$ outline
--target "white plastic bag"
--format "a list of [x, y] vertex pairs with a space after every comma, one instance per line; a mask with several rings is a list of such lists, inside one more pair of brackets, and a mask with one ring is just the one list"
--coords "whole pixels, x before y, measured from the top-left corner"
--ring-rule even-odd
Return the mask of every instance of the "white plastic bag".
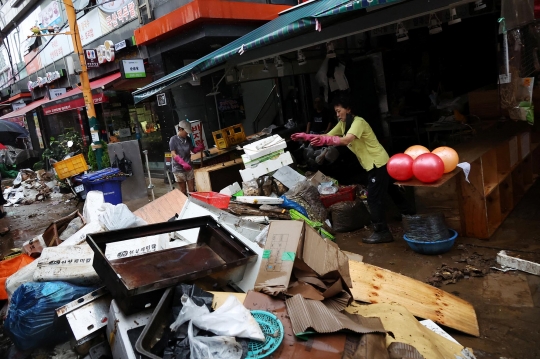
[[259, 325], [248, 310], [243, 305], [237, 298], [231, 295], [227, 299], [217, 310], [212, 313], [204, 306], [199, 307], [187, 296], [183, 295], [181, 299], [183, 306], [176, 320], [171, 326], [171, 330], [175, 331], [184, 323], [190, 320], [196, 327], [213, 333], [218, 335], [244, 338], [261, 341], [265, 340], [264, 335]]
[[259, 341], [264, 341], [265, 337], [259, 325], [250, 312], [237, 298], [231, 295], [227, 299], [217, 310], [212, 313], [197, 316], [192, 319], [193, 324], [199, 328], [206, 330], [218, 335], [246, 338]]
[[188, 296], [184, 294], [181, 298], [182, 308], [176, 320], [171, 324], [170, 328], [173, 332], [177, 330], [181, 325], [197, 316], [209, 314], [209, 310], [205, 305], [201, 306], [197, 306]]
[[86, 222], [86, 223], [90, 223], [99, 219], [99, 208], [101, 208], [104, 203], [104, 199], [103, 192], [99, 191], [91, 191], [87, 193], [87, 194], [83, 210], [83, 216]]
[[190, 345], [190, 354], [192, 359], [240, 359], [243, 353], [242, 346], [238, 343], [234, 337], [223, 336], [207, 337], [199, 337], [194, 334], [193, 322], [190, 322], [188, 329], [188, 337]]
[[114, 206], [104, 204], [105, 209], [99, 216], [99, 221], [106, 229], [110, 231], [120, 229], [130, 228], [144, 225], [148, 224], [144, 220], [134, 215], [125, 204], [121, 203]]

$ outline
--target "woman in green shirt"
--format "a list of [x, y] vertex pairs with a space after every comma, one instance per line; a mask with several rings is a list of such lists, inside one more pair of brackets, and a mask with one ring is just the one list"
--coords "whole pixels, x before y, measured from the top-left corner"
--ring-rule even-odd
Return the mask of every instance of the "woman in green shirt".
[[[291, 139], [301, 141], [310, 141], [312, 146], [346, 146], [355, 154], [361, 165], [367, 171], [368, 177], [367, 199], [374, 228], [374, 232], [370, 237], [363, 239], [363, 242], [372, 244], [392, 242], [393, 238], [387, 226], [384, 206], [390, 180], [386, 167], [389, 157], [386, 151], [378, 140], [370, 126], [363, 118], [354, 115], [351, 110], [349, 99], [344, 96], [334, 101], [334, 109], [339, 120], [338, 124], [329, 132], [325, 135], [314, 135], [302, 133], [292, 134]], [[407, 207], [406, 202], [403, 198], [392, 198], [403, 212], [413, 212], [402, 209]]]

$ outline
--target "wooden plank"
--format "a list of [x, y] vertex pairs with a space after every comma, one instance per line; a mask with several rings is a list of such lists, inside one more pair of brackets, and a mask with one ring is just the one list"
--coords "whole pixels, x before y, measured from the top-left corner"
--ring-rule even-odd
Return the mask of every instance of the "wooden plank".
[[487, 211], [484, 194], [484, 184], [482, 174], [481, 161], [478, 160], [471, 163], [471, 171], [469, 175], [470, 183], [466, 182], [464, 178], [460, 179], [462, 199], [461, 198], [463, 219], [465, 224], [465, 235], [476, 238], [489, 238], [487, 219]]
[[426, 319], [430, 319], [437, 323], [478, 337], [479, 333], [478, 323], [475, 311], [472, 305], [466, 301], [437, 288], [416, 280], [388, 270], [368, 264], [349, 260], [349, 268], [353, 284], [352, 293], [355, 300], [370, 303], [390, 303], [395, 302], [405, 307], [415, 316]]
[[174, 190], [160, 197], [135, 211], [134, 214], [144, 220], [149, 224], [166, 222], [171, 218], [180, 213], [187, 200], [187, 198], [182, 192], [175, 188]]

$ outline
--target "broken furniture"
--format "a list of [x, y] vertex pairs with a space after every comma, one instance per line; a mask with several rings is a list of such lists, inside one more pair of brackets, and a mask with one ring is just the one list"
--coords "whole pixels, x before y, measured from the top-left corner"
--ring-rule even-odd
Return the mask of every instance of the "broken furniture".
[[414, 190], [417, 213], [445, 212], [447, 225], [463, 236], [486, 239], [492, 235], [532, 185], [540, 173], [539, 163], [540, 159], [540, 150], [539, 143], [531, 143], [530, 132], [517, 132], [511, 130], [492, 132], [488, 131], [467, 144], [455, 146], [461, 161], [470, 163], [469, 184], [460, 168], [444, 175], [435, 183], [425, 184], [415, 179], [395, 183], [404, 186], [411, 186]]
[[59, 237], [61, 233], [65, 230], [70, 222], [78, 216], [82, 221], [84, 226], [86, 224], [85, 220], [78, 210], [68, 215], [57, 220], [51, 223], [44, 232], [42, 236], [44, 240], [48, 247], [55, 246], [59, 245], [61, 243]]
[[244, 165], [242, 159], [234, 159], [234, 160], [201, 168], [195, 169], [194, 172], [196, 185], [199, 192], [209, 192], [213, 191], [218, 192], [223, 188], [235, 182], [243, 182], [239, 172], [240, 170], [244, 169]]
[[[256, 253], [245, 245], [240, 240], [209, 216], [155, 224], [139, 227], [87, 235], [87, 242], [94, 252], [94, 268], [124, 313], [129, 314], [156, 304], [161, 297], [165, 288], [175, 285], [185, 280], [195, 280], [226, 269], [240, 267], [257, 258]], [[153, 235], [189, 230], [198, 230], [197, 243], [184, 246], [130, 257], [126, 250], [123, 258], [108, 260], [104, 254], [107, 243], [111, 243]]]

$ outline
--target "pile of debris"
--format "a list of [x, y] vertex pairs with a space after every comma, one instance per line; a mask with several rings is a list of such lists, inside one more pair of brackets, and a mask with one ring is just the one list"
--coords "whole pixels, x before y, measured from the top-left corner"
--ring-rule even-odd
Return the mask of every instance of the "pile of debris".
[[22, 169], [13, 182], [13, 186], [4, 188], [3, 195], [7, 202], [6, 206], [28, 205], [38, 201], [42, 201], [50, 197], [62, 197], [58, 183], [53, 174], [44, 170], [35, 171], [28, 169]]
[[[485, 259], [482, 254], [475, 252], [469, 255], [466, 251], [459, 256], [453, 256], [452, 259], [457, 263], [464, 263], [464, 265], [459, 267], [451, 267], [444, 263], [438, 268], [435, 271], [427, 281], [427, 283], [436, 287], [441, 287], [442, 285], [453, 284], [457, 283], [460, 279], [468, 279], [471, 277], [482, 277], [486, 275], [490, 272], [490, 267], [494, 264], [495, 260], [493, 259]], [[462, 245], [461, 249], [465, 249]]]

